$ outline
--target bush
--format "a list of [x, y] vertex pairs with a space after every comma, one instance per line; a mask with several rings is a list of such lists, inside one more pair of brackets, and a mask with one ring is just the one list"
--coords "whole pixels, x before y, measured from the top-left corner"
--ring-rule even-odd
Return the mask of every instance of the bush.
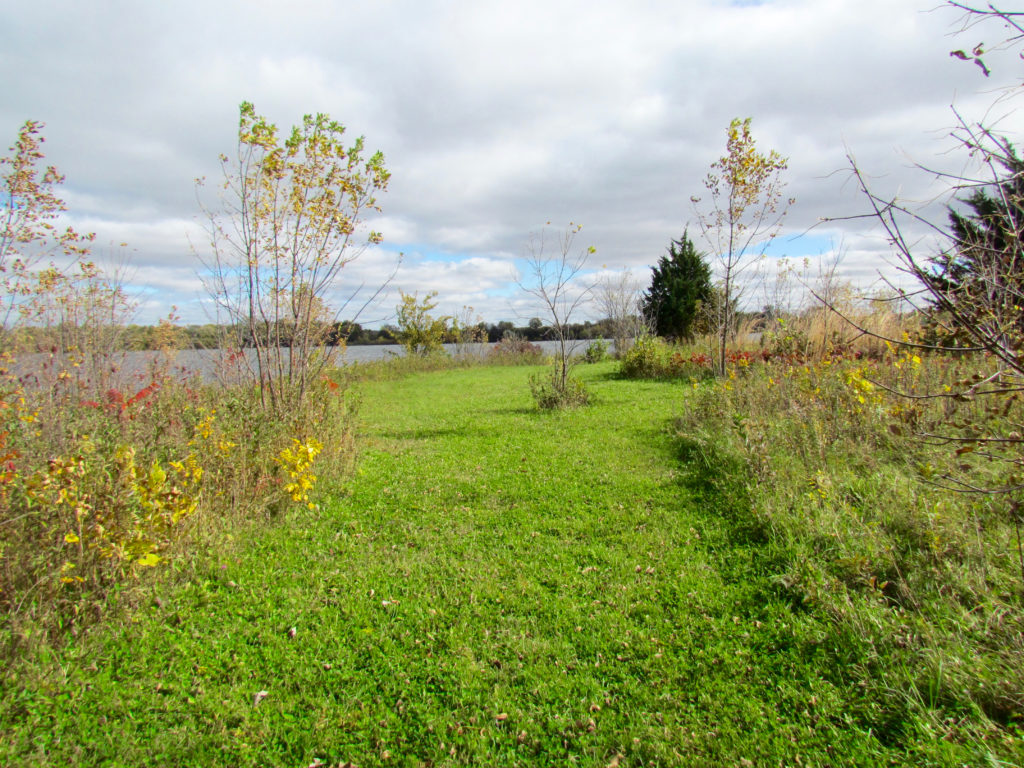
[[536, 403], [541, 410], [563, 409], [579, 407], [590, 403], [591, 396], [583, 383], [574, 377], [568, 375], [563, 379], [560, 366], [556, 364], [546, 374], [535, 374], [530, 377], [530, 389]]
[[518, 334], [508, 331], [501, 340], [490, 349], [487, 356], [488, 362], [500, 364], [537, 364], [543, 360], [544, 353], [541, 347], [528, 341]]
[[317, 381], [302, 411], [291, 420], [266, 419], [255, 387], [208, 386], [196, 380], [166, 375], [100, 390], [89, 381], [57, 376], [44, 387], [36, 374], [19, 380], [8, 372], [0, 377], [0, 524], [4, 532], [0, 546], [0, 656], [36, 642], [60, 644], [65, 634], [97, 618], [113, 592], [127, 595], [145, 574], [209, 545], [217, 546], [229, 532], [296, 503], [315, 508], [311, 495], [320, 474], [346, 470], [351, 456], [350, 416], [340, 384], [324, 379]]
[[584, 358], [587, 363], [598, 363], [608, 359], [610, 357], [608, 343], [603, 340], [599, 339], [591, 342], [585, 351]]
[[[638, 378], [702, 380], [714, 377], [711, 357], [705, 353], [693, 351], [687, 348], [671, 346], [658, 337], [645, 336], [638, 339], [634, 345], [623, 357], [619, 372], [625, 378]], [[749, 362], [750, 354], [746, 352], [730, 352], [726, 361], [733, 366], [739, 359], [741, 367]]]
[[650, 336], [643, 336], [635, 340], [633, 347], [623, 356], [620, 368], [620, 373], [627, 378], [658, 378], [664, 376], [667, 370], [669, 355], [669, 348], [661, 338]]

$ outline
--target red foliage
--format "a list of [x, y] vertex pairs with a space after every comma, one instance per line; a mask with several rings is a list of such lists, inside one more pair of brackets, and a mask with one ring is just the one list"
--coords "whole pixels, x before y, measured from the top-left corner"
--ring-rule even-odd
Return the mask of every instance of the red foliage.
[[[126, 400], [122, 392], [114, 388], [109, 389], [105, 394], [107, 402], [105, 408], [106, 411], [121, 418], [133, 418], [133, 415], [127, 413], [129, 407], [141, 403], [158, 391], [161, 385], [154, 381]], [[80, 406], [99, 409], [104, 407], [101, 403], [91, 400], [82, 400]]]

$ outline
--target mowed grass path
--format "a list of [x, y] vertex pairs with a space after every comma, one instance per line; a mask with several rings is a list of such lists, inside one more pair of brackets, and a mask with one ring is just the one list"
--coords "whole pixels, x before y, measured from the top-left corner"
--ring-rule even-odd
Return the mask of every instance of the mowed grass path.
[[[618, 380], [608, 363], [579, 369], [598, 401], [579, 412], [538, 413], [529, 397], [527, 368], [476, 368], [363, 384], [358, 474], [317, 512], [296, 510], [227, 557], [204, 560], [187, 584], [168, 582], [130, 621], [97, 630], [55, 659], [41, 660], [5, 680], [0, 718], [0, 765], [39, 765], [389, 765], [836, 765], [916, 762], [913, 744], [872, 733], [873, 706], [843, 682], [845, 661], [832, 645], [826, 622], [777, 596], [765, 547], [738, 522], [743, 510], [715, 495], [714, 468], [682, 454], [670, 420], [686, 405], [686, 385]], [[943, 748], [925, 747], [934, 760]]]

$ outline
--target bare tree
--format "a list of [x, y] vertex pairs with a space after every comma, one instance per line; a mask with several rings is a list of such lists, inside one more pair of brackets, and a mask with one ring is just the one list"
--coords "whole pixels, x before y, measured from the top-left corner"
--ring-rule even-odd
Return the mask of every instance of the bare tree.
[[[880, 225], [892, 248], [900, 269], [915, 280], [917, 288], [911, 291], [891, 284], [896, 299], [915, 309], [924, 320], [929, 334], [915, 339], [887, 338], [873, 329], [853, 322], [860, 332], [876, 336], [911, 353], [930, 351], [956, 354], [962, 365], [974, 370], [937, 390], [889, 390], [909, 400], [943, 402], [939, 415], [915, 422], [911, 428], [922, 442], [951, 448], [953, 468], [928, 478], [930, 482], [960, 492], [1006, 498], [1016, 530], [1021, 576], [1024, 581], [1024, 548], [1021, 541], [1022, 505], [1019, 499], [1024, 487], [1024, 421], [1019, 404], [1024, 397], [1024, 173], [1024, 163], [1008, 140], [983, 122], [971, 123], [954, 109], [956, 124], [951, 134], [978, 170], [970, 175], [929, 172], [947, 180], [951, 197], [948, 222], [936, 222], [898, 198], [878, 194], [851, 155], [849, 159], [852, 174], [869, 206], [865, 216]], [[984, 20], [998, 20], [1016, 32], [1004, 42], [1009, 45], [1024, 41], [1024, 31], [1015, 19], [1024, 14], [1004, 12], [991, 4], [982, 9], [951, 1], [947, 5], [965, 11], [964, 30]], [[992, 72], [979, 60], [984, 50], [980, 45], [971, 53], [988, 78]], [[941, 245], [930, 250], [923, 246], [922, 231]]]
[[464, 305], [451, 320], [450, 337], [451, 341], [455, 346], [455, 357], [466, 357], [474, 353], [480, 354], [479, 348], [487, 339], [486, 325], [480, 315], [476, 313], [473, 306]]
[[981, 7], [951, 0], [947, 0], [947, 6], [964, 12], [961, 19], [960, 32], [964, 32], [980, 24], [993, 20], [999, 20], [1010, 32], [1008, 37], [996, 44], [995, 48], [987, 48], [984, 42], [978, 44], [969, 51], [959, 49], [951, 51], [950, 55], [965, 61], [971, 61], [979, 67], [985, 76], [989, 77], [992, 73], [983, 58], [987, 51], [1011, 48], [1019, 44], [1024, 38], [1024, 28], [1018, 20], [1024, 18], [1024, 12], [1001, 10], [991, 3]]
[[599, 280], [595, 288], [596, 300], [602, 315], [610, 320], [616, 357], [622, 357], [629, 349], [633, 340], [641, 335], [647, 330], [641, 305], [642, 297], [642, 288], [628, 269], [616, 275], [608, 275]]
[[573, 316], [591, 297], [594, 285], [583, 283], [582, 277], [588, 257], [597, 250], [592, 246], [576, 250], [575, 239], [583, 226], [571, 222], [563, 233], [553, 236], [547, 233], [548, 222], [544, 229], [530, 237], [525, 273], [518, 281], [520, 288], [538, 301], [548, 318], [550, 331], [558, 345], [555, 367], [551, 382], [556, 398], [564, 397], [574, 390], [568, 374], [571, 368], [573, 346], [570, 336], [570, 323]]

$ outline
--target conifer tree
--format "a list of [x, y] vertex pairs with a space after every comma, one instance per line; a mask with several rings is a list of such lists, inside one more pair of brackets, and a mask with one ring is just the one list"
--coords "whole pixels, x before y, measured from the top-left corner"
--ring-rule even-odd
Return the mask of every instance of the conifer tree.
[[712, 299], [711, 271], [704, 254], [697, 250], [685, 230], [680, 239], [671, 241], [667, 256], [662, 256], [654, 269], [650, 287], [643, 297], [643, 312], [657, 335], [679, 339], [692, 339], [695, 321], [702, 306]]
[[[950, 208], [949, 217], [952, 247], [931, 260], [931, 269], [922, 270], [924, 282], [937, 298], [930, 303], [939, 312], [960, 315], [957, 319], [984, 326], [999, 335], [1013, 330], [1017, 336], [1024, 328], [1024, 268], [1024, 252], [1020, 239], [1024, 226], [1024, 163], [1010, 143], [1003, 141], [1001, 154], [992, 160], [1003, 166], [1005, 174], [995, 185], [976, 187], [968, 197], [959, 200], [967, 207], [961, 210]], [[968, 342], [970, 336], [957, 328], [951, 335], [960, 343]]]

